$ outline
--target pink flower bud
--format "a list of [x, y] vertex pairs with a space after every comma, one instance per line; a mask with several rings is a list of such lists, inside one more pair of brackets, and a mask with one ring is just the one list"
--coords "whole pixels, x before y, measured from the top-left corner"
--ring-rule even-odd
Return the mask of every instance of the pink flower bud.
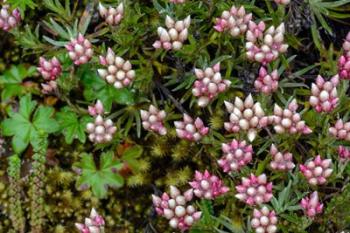
[[245, 141], [238, 141], [234, 139], [233, 138], [232, 142], [227, 144], [223, 143], [222, 146], [223, 157], [219, 160], [218, 159], [218, 163], [223, 170], [223, 171], [227, 173], [232, 172], [236, 172], [240, 170], [240, 169], [250, 163], [252, 159], [253, 151], [252, 145], [248, 145]]
[[258, 78], [255, 80], [254, 85], [256, 90], [261, 92], [265, 94], [271, 94], [271, 93], [276, 91], [278, 87], [278, 81], [279, 79], [278, 72], [279, 71], [275, 70], [270, 74], [267, 73], [266, 69], [262, 66], [260, 69]]
[[14, 28], [17, 27], [21, 20], [20, 12], [17, 8], [11, 11], [10, 13], [10, 7], [11, 6], [4, 4], [0, 10], [0, 29], [1, 29], [5, 31], [9, 31]]
[[167, 130], [164, 125], [164, 120], [166, 116], [166, 112], [163, 110], [157, 110], [159, 109], [152, 105], [151, 104], [148, 111], [144, 110], [139, 111], [141, 114], [142, 124], [145, 130], [151, 131], [161, 135], [166, 135], [167, 131]]
[[343, 140], [350, 141], [350, 122], [342, 123], [344, 122], [340, 119], [336, 122], [335, 126], [329, 128], [329, 131], [330, 135], [338, 139]]
[[333, 170], [331, 168], [332, 163], [330, 159], [326, 159], [322, 160], [320, 156], [321, 155], [317, 155], [314, 160], [311, 160], [305, 163], [305, 165], [300, 165], [300, 170], [311, 185], [323, 185], [326, 181], [326, 180], [331, 174]]
[[338, 103], [338, 99], [336, 86], [338, 85], [339, 81], [339, 77], [340, 76], [336, 75], [330, 81], [326, 81], [320, 76], [317, 77], [316, 82], [315, 84], [312, 84], [311, 93], [310, 100], [309, 98], [310, 105], [314, 107], [317, 112], [329, 112], [333, 111], [336, 107]]
[[236, 97], [234, 104], [224, 101], [227, 110], [230, 114], [230, 121], [224, 123], [225, 129], [230, 132], [236, 133], [240, 131], [246, 131], [249, 141], [253, 141], [257, 134], [257, 130], [263, 126], [259, 122], [266, 116], [259, 102], [254, 103], [253, 99], [250, 94], [244, 101], [238, 97]]
[[315, 191], [308, 197], [303, 198], [300, 203], [301, 208], [304, 210], [305, 215], [306, 215], [310, 218], [314, 218], [316, 214], [318, 214], [322, 213], [323, 209], [323, 204], [320, 202], [319, 201], [318, 193]]
[[263, 174], [259, 176], [258, 177], [252, 174], [251, 174], [249, 178], [247, 178], [243, 177], [241, 185], [236, 186], [236, 189], [237, 193], [235, 197], [249, 205], [259, 205], [270, 201], [273, 195], [272, 192], [272, 183], [268, 183], [265, 174]]
[[124, 7], [123, 3], [121, 3], [116, 7], [118, 8], [108, 7], [109, 8], [104, 7], [100, 2], [99, 5], [99, 12], [101, 17], [105, 19], [106, 23], [112, 26], [114, 26], [118, 25], [123, 17], [124, 13]]
[[350, 160], [350, 150], [347, 148], [343, 146], [339, 146], [338, 148], [338, 152], [339, 158], [341, 162], [346, 162]]
[[292, 170], [295, 166], [295, 164], [293, 162], [293, 156], [291, 153], [287, 152], [283, 153], [279, 152], [274, 144], [272, 144], [270, 150], [270, 154], [271, 154], [273, 159], [270, 163], [270, 167], [275, 170], [285, 171]]
[[170, 16], [166, 16], [165, 25], [166, 23], [167, 29], [162, 27], [158, 27], [157, 32], [160, 39], [156, 41], [153, 45], [154, 48], [159, 49], [157, 48], [162, 48], [166, 50], [178, 50], [182, 48], [184, 42], [187, 40], [188, 36], [188, 29], [190, 25], [191, 20], [190, 16], [187, 17], [183, 20], [177, 21], [173, 20]]
[[[260, 22], [258, 25], [250, 20], [246, 37], [247, 40], [246, 45], [247, 52], [246, 53], [249, 60], [255, 61], [265, 65], [277, 59], [280, 53], [284, 53], [287, 51], [288, 45], [283, 43], [284, 41], [284, 35], [285, 31], [283, 23], [276, 28], [272, 26], [264, 32], [265, 28], [264, 22]], [[267, 88], [265, 87], [265, 91], [268, 92]]]
[[91, 211], [90, 216], [89, 218], [85, 218], [85, 224], [77, 223], [75, 223], [76, 228], [81, 232], [79, 233], [97, 233], [104, 232], [104, 228], [105, 222], [102, 216], [98, 214], [94, 208]]
[[200, 140], [203, 136], [207, 135], [209, 131], [209, 128], [204, 126], [203, 121], [199, 118], [198, 117], [194, 123], [194, 121], [189, 115], [185, 114], [184, 113], [183, 121], [175, 121], [174, 124], [176, 128], [176, 132], [178, 137], [184, 139], [195, 142]]
[[193, 194], [193, 189], [188, 190], [182, 195], [179, 189], [174, 186], [170, 186], [170, 195], [165, 193], [160, 197], [152, 195], [152, 199], [154, 207], [158, 215], [162, 216], [169, 220], [169, 225], [173, 228], [178, 229], [182, 231], [188, 230], [195, 222], [199, 220], [201, 216], [201, 212], [196, 211], [195, 207], [187, 203], [192, 200]]
[[39, 66], [37, 69], [42, 76], [45, 80], [54, 80], [60, 75], [62, 70], [61, 65], [58, 59], [55, 57], [50, 60], [46, 60], [45, 58], [41, 57], [40, 56], [39, 62]]
[[252, 18], [252, 14], [246, 14], [245, 9], [243, 6], [239, 7], [238, 11], [234, 5], [229, 12], [227, 11], [223, 11], [221, 17], [216, 19], [216, 23], [214, 27], [215, 30], [219, 32], [226, 32], [230, 33], [232, 37], [237, 37], [244, 34], [247, 31], [249, 22]]
[[214, 199], [219, 196], [220, 196], [229, 191], [228, 187], [224, 186], [223, 181], [220, 180], [217, 176], [213, 175], [211, 175], [207, 170], [203, 173], [198, 172], [200, 171], [196, 171], [195, 179], [191, 182], [189, 182], [190, 186], [193, 188], [193, 192], [197, 197], [207, 199]]
[[79, 33], [77, 37], [78, 38], [72, 38], [70, 42], [65, 46], [68, 51], [69, 57], [71, 58], [75, 65], [79, 65], [87, 63], [92, 57], [93, 55], [93, 51], [92, 46], [89, 40], [85, 39], [83, 35]]
[[251, 225], [253, 229], [255, 229], [255, 233], [273, 233], [277, 232], [277, 220], [278, 220], [276, 216], [275, 211], [271, 211], [265, 206], [263, 206], [260, 210], [256, 209], [253, 210], [253, 215], [251, 219]]

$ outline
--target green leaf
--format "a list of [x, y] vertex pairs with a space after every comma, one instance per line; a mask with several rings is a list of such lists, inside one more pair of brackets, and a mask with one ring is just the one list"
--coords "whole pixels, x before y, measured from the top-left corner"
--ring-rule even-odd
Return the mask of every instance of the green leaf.
[[121, 168], [122, 164], [119, 160], [115, 160], [114, 157], [113, 152], [102, 153], [100, 160], [100, 165], [98, 169], [95, 164], [94, 157], [90, 154], [83, 154], [81, 162], [77, 166], [83, 171], [77, 182], [78, 187], [85, 186], [91, 187], [93, 194], [98, 198], [105, 198], [109, 187], [117, 188], [122, 186], [124, 183], [124, 178], [117, 173]]
[[48, 107], [40, 106], [34, 115], [33, 122], [34, 126], [38, 129], [40, 129], [46, 132], [47, 133], [53, 133], [58, 131], [59, 130], [59, 126], [57, 121], [54, 119], [52, 117], [54, 113], [54, 109], [52, 107]]
[[86, 124], [91, 120], [91, 117], [82, 117], [80, 120], [77, 115], [77, 114], [70, 109], [65, 107], [62, 111], [56, 114], [57, 118], [62, 130], [62, 132], [68, 145], [72, 143], [74, 139], [78, 139], [80, 142], [85, 143], [86, 139], [85, 128]]
[[36, 105], [36, 101], [32, 101], [30, 95], [26, 95], [20, 99], [20, 101], [19, 106], [20, 104], [19, 114], [21, 114], [24, 118], [29, 119], [31, 114], [33, 111]]
[[20, 99], [19, 110], [18, 112], [9, 111], [10, 118], [4, 120], [1, 126], [4, 136], [13, 136], [12, 140], [12, 144], [14, 149], [16, 153], [20, 153], [24, 151], [28, 144], [36, 145], [38, 142], [40, 133], [51, 133], [56, 132], [59, 128], [57, 121], [52, 118], [54, 112], [54, 108], [41, 106], [35, 111], [32, 123], [31, 118], [32, 113], [36, 107], [36, 102], [31, 100], [31, 95], [26, 95]]
[[143, 148], [141, 146], [137, 145], [134, 146], [129, 148], [123, 153], [122, 160], [126, 162], [130, 166], [132, 170], [137, 171], [138, 169], [138, 161], [137, 159], [141, 156], [143, 152]]
[[10, 69], [6, 70], [2, 76], [0, 76], [0, 86], [3, 86], [1, 94], [1, 99], [6, 100], [14, 96], [18, 96], [24, 93], [26, 89], [22, 85], [22, 81], [26, 78], [31, 76], [36, 72], [36, 68], [34, 66], [27, 68], [22, 65], [17, 65], [19, 66], [12, 66]]

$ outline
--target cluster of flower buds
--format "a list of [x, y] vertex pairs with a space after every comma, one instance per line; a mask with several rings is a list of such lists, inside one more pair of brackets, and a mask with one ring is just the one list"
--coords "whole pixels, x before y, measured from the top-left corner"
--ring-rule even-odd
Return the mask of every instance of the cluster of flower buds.
[[80, 32], [77, 37], [78, 38], [72, 38], [70, 42], [65, 46], [69, 53], [69, 57], [71, 58], [75, 65], [81, 65], [86, 63], [91, 59], [93, 55], [93, 51], [91, 42], [87, 39], [86, 39]]
[[169, 0], [170, 2], [176, 4], [180, 4], [185, 3], [186, 0]]
[[317, 155], [315, 159], [307, 162], [306, 162], [304, 166], [303, 164], [299, 165], [300, 170], [308, 181], [309, 184], [314, 185], [321, 185], [325, 184], [327, 180], [326, 179], [332, 174], [333, 170], [333, 169], [330, 168], [332, 164], [332, 160], [330, 159], [326, 159], [322, 160], [320, 156], [321, 155]]
[[166, 112], [164, 110], [160, 110], [153, 105], [150, 105], [148, 111], [144, 110], [140, 110], [143, 128], [146, 130], [152, 131], [160, 135], [166, 135], [167, 131], [167, 130], [164, 125], [164, 120], [166, 116]]
[[47, 95], [50, 94], [54, 94], [57, 90], [58, 86], [56, 81], [52, 80], [45, 83], [42, 83], [41, 85], [42, 89], [41, 91], [42, 93]]
[[61, 74], [62, 70], [61, 64], [60, 64], [59, 60], [55, 57], [54, 57], [50, 60], [46, 60], [45, 58], [41, 57], [40, 56], [39, 62], [39, 66], [37, 69], [42, 76], [45, 80], [54, 80]]
[[123, 17], [124, 12], [124, 8], [123, 3], [120, 3], [117, 8], [109, 7], [108, 8], [108, 9], [100, 3], [99, 6], [99, 12], [101, 17], [105, 19], [106, 23], [112, 26], [118, 25]]
[[97, 213], [95, 209], [93, 208], [91, 211], [89, 218], [85, 218], [85, 223], [83, 224], [79, 223], [75, 223], [76, 228], [82, 233], [104, 233], [104, 228], [105, 222], [103, 217]]
[[209, 128], [204, 126], [204, 124], [202, 120], [198, 117], [197, 117], [195, 121], [187, 114], [183, 114], [183, 121], [175, 121], [174, 124], [176, 128], [176, 132], [178, 137], [184, 139], [191, 141], [198, 141], [204, 136], [208, 134], [209, 130]]
[[338, 65], [338, 73], [341, 79], [350, 79], [350, 32], [349, 32], [346, 37], [345, 42], [344, 40], [343, 46], [344, 54], [339, 58]]
[[184, 42], [187, 40], [188, 36], [188, 29], [190, 25], [191, 20], [190, 16], [187, 17], [183, 20], [177, 21], [173, 20], [170, 16], [166, 16], [165, 23], [168, 30], [162, 27], [158, 27], [157, 31], [160, 38], [160, 40], [157, 40], [153, 45], [153, 47], [157, 49], [162, 48], [166, 50], [178, 50], [182, 48]]
[[252, 218], [251, 223], [252, 228], [254, 228], [256, 233], [275, 233], [277, 230], [277, 220], [276, 214], [274, 210], [270, 211], [266, 206], [263, 206], [260, 210], [256, 209], [253, 210], [253, 214]]
[[301, 208], [304, 210], [305, 215], [306, 215], [311, 218], [315, 217], [316, 214], [318, 214], [322, 213], [323, 209], [323, 205], [319, 200], [318, 193], [319, 192], [315, 191], [308, 197], [303, 198], [300, 203]]
[[248, 140], [253, 141], [257, 134], [257, 129], [260, 127], [265, 127], [267, 123], [267, 118], [259, 102], [254, 103], [251, 93], [244, 101], [238, 97], [235, 98], [234, 104], [229, 102], [225, 101], [225, 105], [227, 110], [230, 114], [229, 122], [224, 122], [224, 126], [227, 131], [235, 133], [242, 131], [248, 131]]
[[200, 211], [196, 211], [195, 207], [186, 203], [191, 201], [193, 197], [193, 189], [190, 189], [182, 195], [180, 191], [174, 186], [170, 186], [170, 195], [163, 193], [161, 197], [156, 196], [152, 195], [153, 204], [158, 215], [162, 216], [169, 220], [169, 225], [173, 228], [178, 229], [184, 231], [190, 228], [194, 223], [200, 219], [202, 213]]
[[274, 0], [276, 4], [284, 5], [288, 5], [290, 2], [290, 0]]
[[223, 157], [221, 157], [218, 161], [219, 166], [223, 169], [223, 171], [227, 173], [240, 171], [239, 170], [250, 162], [251, 162], [253, 153], [253, 149], [252, 145], [247, 144], [246, 141], [239, 141], [233, 138], [232, 142], [228, 143], [223, 143], [221, 148], [223, 153]]
[[282, 153], [278, 151], [277, 147], [273, 144], [272, 143], [270, 150], [270, 154], [271, 154], [273, 159], [270, 163], [271, 168], [274, 170], [285, 171], [292, 170], [295, 166], [295, 164], [293, 162], [293, 157], [292, 153], [288, 152]]
[[337, 138], [337, 139], [350, 141], [350, 122], [348, 122], [344, 123], [343, 120], [339, 119], [334, 126], [329, 128], [329, 133], [333, 136]]
[[350, 161], [350, 150], [347, 148], [343, 146], [339, 146], [338, 149], [338, 153], [340, 161], [343, 162]]
[[94, 117], [94, 122], [91, 122], [87, 124], [86, 128], [89, 134], [89, 137], [90, 141], [97, 143], [105, 143], [109, 142], [113, 139], [113, 135], [116, 131], [116, 127], [114, 125], [112, 120], [110, 119], [104, 119], [102, 115], [104, 114], [104, 108], [101, 102], [98, 100], [95, 105], [96, 106], [89, 106], [88, 111], [90, 115]]
[[288, 48], [288, 44], [284, 44], [284, 39], [285, 27], [283, 23], [276, 28], [273, 25], [264, 32], [265, 28], [265, 23], [261, 22], [257, 24], [250, 20], [246, 37], [247, 40], [246, 45], [247, 52], [246, 53], [248, 59], [261, 63], [265, 65], [277, 59], [280, 53], [285, 53]]
[[8, 31], [12, 29], [18, 25], [21, 19], [20, 13], [19, 9], [15, 9], [10, 12], [10, 6], [8, 5], [3, 5], [0, 11], [0, 29], [5, 30], [3, 31]]
[[259, 75], [257, 79], [255, 80], [254, 85], [256, 90], [265, 94], [270, 94], [274, 92], [278, 89], [278, 84], [279, 78], [278, 71], [276, 70], [272, 71], [269, 75], [267, 72], [266, 68], [262, 66], [259, 71]]
[[339, 98], [338, 97], [337, 90], [336, 88], [339, 83], [339, 76], [337, 75], [333, 76], [330, 81], [325, 81], [324, 78], [319, 75], [316, 80], [316, 83], [312, 83], [311, 90], [311, 94], [309, 101], [311, 106], [313, 106], [317, 112], [329, 112], [333, 111], [336, 107], [338, 103]]
[[289, 104], [287, 108], [283, 110], [281, 107], [276, 104], [275, 103], [274, 110], [274, 115], [270, 116], [270, 120], [274, 125], [274, 129], [278, 134], [287, 133], [294, 134], [296, 133], [309, 134], [313, 131], [306, 125], [305, 121], [302, 121], [301, 118], [300, 114], [296, 112], [298, 105], [295, 98]]
[[261, 174], [260, 176], [256, 176], [252, 173], [249, 178], [243, 177], [242, 178], [242, 183], [236, 187], [238, 194], [235, 195], [235, 197], [249, 205], [259, 205], [263, 203], [269, 202], [273, 196], [272, 191], [272, 186], [273, 188], [272, 182], [267, 183], [267, 178], [265, 174]]
[[211, 175], [206, 169], [204, 173], [197, 171], [196, 170], [194, 179], [192, 182], [188, 182], [193, 189], [194, 194], [199, 198], [210, 199], [214, 199], [219, 196], [224, 194], [229, 191], [229, 188], [225, 186], [224, 185], [223, 181], [218, 178], [217, 176], [213, 175]]
[[242, 35], [247, 31], [249, 22], [250, 22], [252, 18], [252, 14], [246, 14], [246, 12], [244, 6], [240, 6], [238, 9], [234, 6], [232, 6], [230, 10], [231, 11], [223, 11], [221, 16], [220, 18], [216, 18], [216, 23], [214, 27], [215, 31], [222, 32], [227, 31], [234, 37], [238, 37], [236, 36]]
[[195, 74], [197, 79], [194, 83], [193, 87], [192, 92], [194, 96], [198, 97], [197, 104], [201, 107], [206, 107], [210, 100], [211, 100], [220, 93], [225, 91], [230, 85], [231, 81], [223, 79], [220, 72], [220, 63], [216, 63], [213, 67], [209, 67], [204, 70], [199, 69], [195, 69]]
[[110, 47], [107, 52], [106, 57], [100, 56], [99, 61], [100, 59], [100, 64], [107, 67], [107, 69], [98, 69], [98, 73], [101, 78], [105, 79], [108, 83], [113, 85], [115, 88], [119, 89], [130, 85], [133, 81], [135, 77], [135, 72], [132, 68], [130, 61], [126, 61], [122, 58], [118, 56], [117, 57]]

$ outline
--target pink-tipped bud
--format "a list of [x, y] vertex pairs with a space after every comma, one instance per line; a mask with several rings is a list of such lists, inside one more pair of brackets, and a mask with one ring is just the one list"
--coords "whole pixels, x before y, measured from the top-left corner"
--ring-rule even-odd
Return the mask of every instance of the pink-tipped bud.
[[300, 170], [304, 176], [307, 180], [309, 184], [314, 185], [322, 185], [326, 183], [326, 179], [329, 178], [332, 173], [333, 170], [331, 168], [332, 164], [331, 160], [327, 159], [322, 160], [320, 156], [321, 155], [317, 155], [314, 160], [307, 161], [304, 165], [300, 165]]
[[218, 178], [217, 176], [213, 175], [211, 175], [207, 170], [203, 173], [198, 172], [200, 171], [196, 171], [196, 174], [194, 178], [191, 182], [189, 182], [190, 186], [193, 188], [193, 192], [197, 197], [207, 199], [215, 199], [215, 198], [224, 194], [229, 191], [229, 188], [225, 186], [224, 185], [223, 181]]
[[300, 203], [301, 208], [304, 210], [304, 213], [307, 217], [312, 218], [313, 218], [318, 214], [322, 213], [323, 209], [323, 205], [319, 200], [318, 193], [315, 191], [308, 197], [303, 198]]
[[69, 56], [76, 66], [77, 65], [81, 65], [86, 63], [91, 59], [93, 55], [93, 51], [92, 46], [90, 41], [85, 38], [82, 34], [78, 34], [77, 38], [72, 38], [70, 42], [65, 46], [68, 51]]
[[272, 192], [272, 183], [267, 183], [267, 179], [265, 174], [258, 176], [251, 174], [248, 178], [244, 177], [243, 176], [241, 185], [236, 186], [236, 189], [237, 193], [235, 197], [249, 205], [259, 205], [270, 201], [273, 195]]

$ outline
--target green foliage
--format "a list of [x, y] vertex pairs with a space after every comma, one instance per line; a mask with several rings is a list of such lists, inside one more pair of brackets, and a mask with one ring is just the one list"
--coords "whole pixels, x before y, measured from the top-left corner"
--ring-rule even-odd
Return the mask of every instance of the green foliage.
[[59, 130], [59, 126], [56, 120], [52, 118], [54, 113], [54, 109], [52, 107], [42, 106], [37, 107], [37, 102], [32, 100], [30, 95], [25, 95], [20, 100], [18, 113], [11, 109], [9, 113], [10, 118], [4, 120], [2, 123], [3, 134], [6, 136], [13, 136], [12, 141], [12, 145], [16, 153], [20, 153], [25, 150], [30, 142], [33, 146], [37, 145], [39, 139], [39, 135], [42, 131], [47, 134], [56, 132]]
[[121, 187], [124, 183], [124, 178], [117, 173], [122, 167], [122, 163], [114, 158], [113, 152], [109, 151], [102, 154], [100, 158], [98, 167], [95, 163], [94, 158], [91, 154], [82, 153], [82, 158], [80, 162], [76, 164], [77, 168], [81, 169], [81, 174], [77, 181], [77, 188], [91, 188], [94, 195], [99, 198], [106, 198], [108, 187], [115, 188]]
[[32, 88], [23, 86], [23, 80], [34, 75], [36, 72], [36, 68], [33, 66], [29, 67], [29, 68], [22, 65], [18, 65], [18, 66], [13, 65], [10, 69], [6, 70], [3, 75], [0, 76], [0, 86], [2, 90], [1, 93], [1, 98], [4, 102], [5, 101], [15, 96], [19, 96], [32, 91]]
[[19, 8], [21, 12], [21, 14], [24, 18], [24, 14], [27, 9], [27, 8], [34, 9], [38, 5], [32, 0], [7, 0], [7, 4], [8, 3], [14, 8]]
[[78, 139], [81, 143], [85, 143], [86, 139], [86, 134], [85, 132], [86, 124], [91, 121], [91, 117], [88, 116], [84, 116], [80, 118], [78, 116], [71, 108], [67, 107], [63, 108], [61, 111], [56, 114], [56, 118], [61, 128], [61, 130], [64, 136], [65, 136], [65, 140], [67, 144], [71, 144], [72, 143], [74, 139]]

